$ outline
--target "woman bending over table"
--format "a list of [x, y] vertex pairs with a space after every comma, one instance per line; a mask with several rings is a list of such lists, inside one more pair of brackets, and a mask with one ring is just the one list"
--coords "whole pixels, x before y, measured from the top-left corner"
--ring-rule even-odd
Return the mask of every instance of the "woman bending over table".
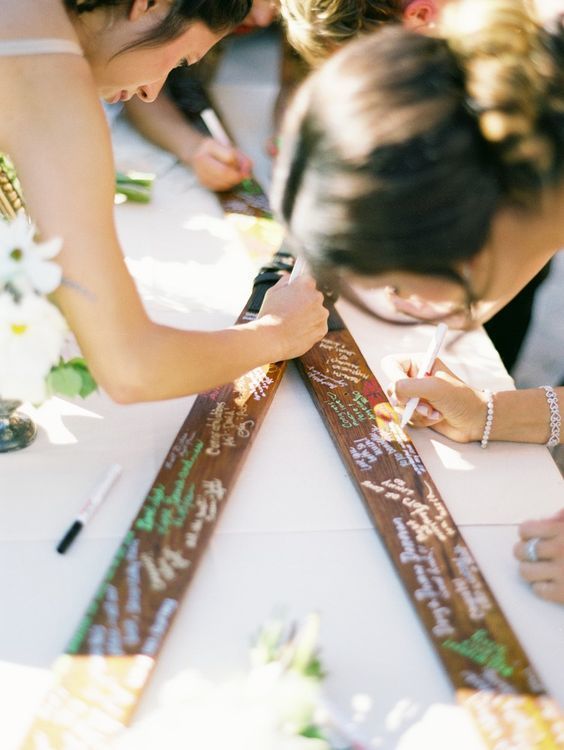
[[[294, 243], [306, 257], [314, 273], [370, 311], [386, 297], [420, 321], [446, 321], [450, 326], [477, 325], [501, 308], [540, 270], [564, 243], [564, 29], [559, 23], [550, 32], [539, 25], [526, 0], [468, 0], [452, 5], [441, 36], [423, 36], [395, 26], [350, 44], [310, 77], [297, 96], [287, 119], [272, 200]], [[470, 387], [438, 360], [430, 377], [419, 379], [412, 359], [399, 362], [395, 396], [401, 405], [414, 396], [423, 400], [412, 424], [429, 427], [459, 442], [504, 440], [555, 445], [561, 442], [560, 411], [564, 389], [545, 388], [489, 393]], [[522, 534], [542, 541], [518, 546], [515, 553], [524, 561], [522, 573], [542, 596], [564, 602], [564, 521], [556, 518], [538, 533], [525, 524]]]
[[[439, 23], [441, 13], [452, 0], [280, 0], [281, 14], [285, 24], [289, 41], [309, 64], [315, 67], [351, 40], [359, 36], [375, 32], [392, 23], [401, 23], [405, 26], [421, 33], [433, 34]], [[535, 293], [548, 274], [550, 265], [546, 265], [502, 310], [485, 323], [485, 328], [508, 370], [512, 369], [517, 360], [531, 319]], [[563, 0], [538, 0], [539, 9], [548, 19], [564, 8]]]
[[[128, 118], [142, 134], [154, 143], [174, 154], [183, 163], [193, 169], [201, 185], [217, 192], [228, 190], [250, 176], [252, 169], [252, 163], [248, 156], [234, 146], [229, 146], [201, 133], [198, 129], [191, 125], [164, 89], [157, 99], [147, 106], [146, 102], [135, 97], [126, 103], [125, 110]], [[247, 34], [257, 29], [262, 29], [271, 25], [278, 16], [276, 3], [269, 0], [253, 0], [251, 10], [240, 25], [233, 30], [233, 34]]]
[[75, 334], [95, 379], [115, 401], [128, 402], [169, 398], [199, 392], [232, 379], [261, 364], [294, 357], [308, 350], [326, 332], [326, 311], [313, 281], [305, 279], [289, 287], [285, 279], [268, 293], [257, 321], [214, 332], [183, 331], [153, 323], [147, 316], [123, 259], [114, 224], [114, 169], [109, 133], [99, 98], [116, 103], [136, 96], [145, 101], [154, 100], [172, 67], [199, 60], [211, 46], [248, 14], [251, 0], [43, 0], [39, 12], [36, 0], [0, 0], [0, 85], [3, 106], [0, 121], [0, 150], [8, 154], [16, 167], [29, 214], [44, 238], [61, 237], [64, 245], [57, 259], [62, 267], [64, 281], [53, 296]]

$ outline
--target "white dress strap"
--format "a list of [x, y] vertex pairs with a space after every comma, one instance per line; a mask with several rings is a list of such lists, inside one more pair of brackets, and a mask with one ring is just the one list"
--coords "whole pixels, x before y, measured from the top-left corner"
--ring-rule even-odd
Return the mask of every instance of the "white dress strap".
[[0, 57], [26, 55], [49, 54], [71, 54], [83, 56], [83, 50], [78, 44], [70, 40], [51, 38], [31, 38], [29, 39], [0, 39]]

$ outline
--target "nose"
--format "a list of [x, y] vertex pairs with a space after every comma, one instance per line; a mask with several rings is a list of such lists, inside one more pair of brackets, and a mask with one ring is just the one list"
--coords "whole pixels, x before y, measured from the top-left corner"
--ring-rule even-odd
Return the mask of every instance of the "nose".
[[142, 101], [147, 102], [153, 102], [157, 98], [164, 83], [164, 79], [156, 83], [149, 84], [141, 86], [137, 90], [137, 95]]

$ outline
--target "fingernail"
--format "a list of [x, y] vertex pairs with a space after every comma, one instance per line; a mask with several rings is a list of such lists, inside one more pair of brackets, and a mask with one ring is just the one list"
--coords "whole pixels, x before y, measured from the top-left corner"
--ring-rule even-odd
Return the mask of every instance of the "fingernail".
[[432, 409], [430, 414], [429, 415], [429, 419], [433, 420], [434, 421], [439, 421], [443, 419], [442, 413], [437, 410], [433, 409]]
[[425, 417], [428, 418], [431, 416], [431, 409], [425, 404], [419, 404], [416, 408], [416, 412]]

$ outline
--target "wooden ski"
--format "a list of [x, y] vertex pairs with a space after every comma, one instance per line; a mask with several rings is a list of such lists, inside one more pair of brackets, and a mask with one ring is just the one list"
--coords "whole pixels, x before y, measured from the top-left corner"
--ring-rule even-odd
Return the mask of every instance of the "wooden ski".
[[400, 577], [410, 599], [455, 690], [457, 701], [471, 712], [488, 749], [554, 750], [564, 747], [564, 720], [556, 704], [550, 699], [486, 581], [408, 435], [401, 429], [397, 416], [350, 333], [334, 309], [328, 336], [296, 362], [303, 379]]
[[[259, 367], [228, 384], [199, 395], [174, 441], [159, 472], [67, 648], [54, 667], [57, 681], [40, 710], [23, 746], [24, 750], [101, 750], [107, 741], [128, 723], [154, 667], [164, 639], [171, 626], [183, 595], [194, 575], [221, 513], [273, 398], [287, 363], [275, 363]], [[279, 278], [280, 270], [288, 270], [287, 257], [282, 254], [260, 273], [255, 282], [254, 292], [238, 322], [255, 318], [266, 291]]]

